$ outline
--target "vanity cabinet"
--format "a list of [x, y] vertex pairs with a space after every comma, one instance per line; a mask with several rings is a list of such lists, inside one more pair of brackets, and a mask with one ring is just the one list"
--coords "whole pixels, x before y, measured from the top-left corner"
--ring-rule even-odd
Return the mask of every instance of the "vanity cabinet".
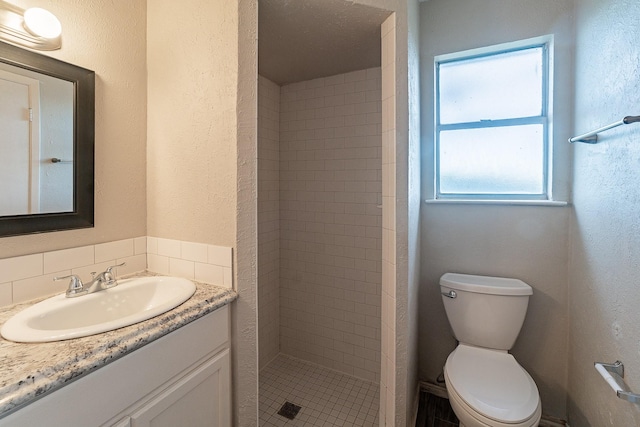
[[205, 426], [231, 427], [231, 397], [229, 331], [229, 308], [224, 306], [105, 366], [1, 419], [0, 426], [46, 426], [51, 425], [120, 427]]

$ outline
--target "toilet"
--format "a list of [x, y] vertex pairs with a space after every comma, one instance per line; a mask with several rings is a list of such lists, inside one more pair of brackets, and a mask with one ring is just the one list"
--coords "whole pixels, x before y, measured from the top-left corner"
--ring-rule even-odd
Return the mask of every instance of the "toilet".
[[526, 314], [529, 297], [533, 293], [531, 287], [518, 279], [447, 273], [440, 278], [440, 287], [445, 310], [454, 335], [460, 343], [448, 357], [444, 369], [444, 376], [451, 405], [460, 422], [460, 427], [537, 427], [541, 418], [541, 405], [537, 386], [531, 377], [508, 352], [516, 341]]

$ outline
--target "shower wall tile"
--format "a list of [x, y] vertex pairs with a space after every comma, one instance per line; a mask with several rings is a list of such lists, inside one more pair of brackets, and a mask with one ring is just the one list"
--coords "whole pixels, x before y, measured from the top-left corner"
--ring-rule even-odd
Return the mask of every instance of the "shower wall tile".
[[[280, 350], [280, 322], [279, 279], [280, 271], [280, 155], [279, 149], [280, 131], [280, 86], [259, 75], [258, 94], [258, 308], [259, 368], [262, 368], [277, 356]], [[315, 119], [312, 115], [304, 119]]]
[[280, 199], [280, 347], [282, 352], [372, 381], [380, 381], [380, 368], [382, 256], [382, 137], [381, 69], [374, 68], [282, 86], [281, 90], [280, 121], [279, 195]]
[[380, 425], [396, 425], [396, 327], [396, 259], [395, 255], [396, 233], [395, 225], [396, 213], [396, 155], [395, 151], [396, 139], [395, 84], [396, 30], [395, 15], [391, 15], [381, 26], [382, 62], [381, 74], [382, 90], [382, 173], [383, 177], [382, 196], [383, 211], [382, 260], [382, 309], [381, 320], [382, 326], [381, 337], [380, 421]]

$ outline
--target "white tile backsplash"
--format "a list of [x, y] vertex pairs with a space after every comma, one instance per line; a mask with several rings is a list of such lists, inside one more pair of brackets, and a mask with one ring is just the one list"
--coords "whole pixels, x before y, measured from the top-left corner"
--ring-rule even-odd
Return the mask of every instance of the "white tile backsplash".
[[126, 265], [114, 269], [117, 276], [125, 275], [147, 270], [161, 274], [174, 275], [230, 288], [233, 288], [232, 271], [232, 248], [144, 236], [140, 237], [43, 253], [0, 259], [0, 307], [64, 292], [68, 286], [68, 280], [53, 281], [53, 277], [76, 274], [85, 282], [90, 281], [92, 272], [102, 272], [107, 268], [124, 262]]
[[[200, 281], [226, 287], [233, 288], [232, 271], [232, 248], [220, 246], [152, 237], [147, 236], [147, 258], [148, 270], [157, 273], [171, 275], [176, 275], [194, 280]], [[222, 273], [218, 272], [213, 266], [221, 267]], [[203, 266], [208, 264], [210, 267]]]
[[43, 274], [43, 254], [34, 254], [30, 255], [4, 259], [0, 260], [0, 282], [8, 282], [36, 276]]
[[179, 240], [175, 240], [162, 238], [157, 238], [157, 251], [158, 255], [166, 256], [176, 258], [181, 258], [181, 243]]
[[231, 250], [227, 247], [218, 246], [214, 245], [208, 245], [208, 263], [225, 267], [232, 268], [232, 254]]
[[147, 253], [147, 237], [139, 237], [133, 239], [134, 241], [134, 254], [137, 255], [142, 255]]
[[68, 269], [72, 269], [78, 267], [88, 266], [95, 263], [95, 246], [92, 245], [44, 253], [44, 272], [45, 274]]
[[70, 270], [66, 270], [17, 281], [14, 281], [12, 285], [13, 299], [13, 304], [18, 303], [41, 297], [52, 295], [64, 292], [68, 288], [69, 280], [65, 279], [54, 281], [54, 277], [60, 277], [72, 274]]
[[189, 279], [193, 280], [195, 275], [195, 262], [176, 258], [169, 258], [169, 274], [173, 276], [183, 277]]
[[207, 262], [208, 258], [208, 249], [206, 244], [189, 242], [181, 242], [181, 251], [182, 249], [181, 257], [182, 259], [197, 262]]
[[0, 286], [0, 306], [4, 306], [12, 304], [13, 298], [12, 293], [12, 285], [11, 281], [6, 283], [1, 283]]
[[151, 253], [147, 253], [147, 266], [148, 270], [160, 274], [169, 275], [169, 262], [170, 258], [168, 257], [155, 254]]
[[116, 264], [126, 263], [125, 265], [120, 267], [116, 267], [114, 270], [118, 276], [126, 275], [146, 270], [147, 266], [147, 257], [146, 253], [143, 253], [132, 256], [123, 258], [117, 258], [112, 265], [118, 265]]
[[216, 265], [205, 263], [201, 263], [195, 262], [195, 280], [207, 283], [218, 283], [225, 284], [225, 271], [224, 267]]
[[95, 261], [96, 263], [108, 261], [126, 257], [134, 255], [134, 239], [125, 239], [127, 240], [122, 240], [95, 245]]

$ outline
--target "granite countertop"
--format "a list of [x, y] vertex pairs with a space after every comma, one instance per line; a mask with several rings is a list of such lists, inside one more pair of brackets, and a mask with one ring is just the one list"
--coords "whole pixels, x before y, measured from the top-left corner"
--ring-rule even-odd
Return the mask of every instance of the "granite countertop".
[[[196, 291], [190, 299], [174, 309], [145, 321], [130, 326], [91, 336], [63, 341], [42, 343], [17, 343], [5, 340], [0, 337], [0, 417], [41, 397], [179, 328], [237, 299], [237, 294], [231, 289], [203, 283], [196, 282]], [[46, 298], [0, 308], [0, 325], [16, 313]], [[155, 275], [150, 272], [126, 277]]]

